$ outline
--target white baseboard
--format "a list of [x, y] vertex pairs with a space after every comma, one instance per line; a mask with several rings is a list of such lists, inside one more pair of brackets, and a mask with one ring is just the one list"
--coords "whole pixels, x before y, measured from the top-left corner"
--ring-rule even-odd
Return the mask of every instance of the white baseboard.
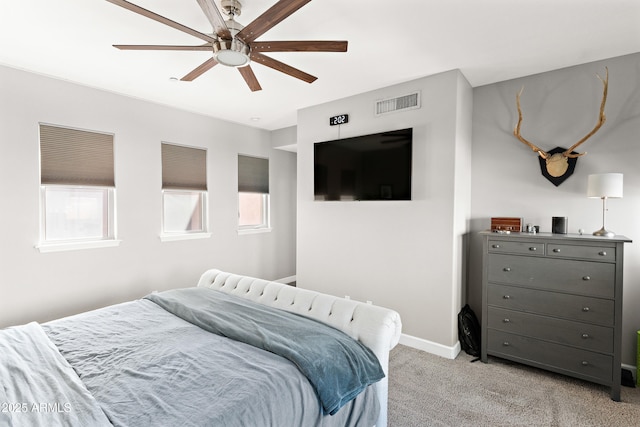
[[400, 344], [404, 345], [449, 359], [455, 359], [461, 350], [460, 343], [458, 342], [452, 347], [433, 342], [420, 338], [405, 334], [402, 334], [399, 341]]
[[291, 276], [275, 280], [273, 281], [280, 283], [288, 284], [296, 281], [296, 275], [292, 276]]

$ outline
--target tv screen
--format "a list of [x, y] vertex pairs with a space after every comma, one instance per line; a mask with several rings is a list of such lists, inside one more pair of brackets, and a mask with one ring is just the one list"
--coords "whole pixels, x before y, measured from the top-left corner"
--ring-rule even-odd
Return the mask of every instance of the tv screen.
[[314, 148], [314, 188], [315, 200], [333, 200], [338, 201], [367, 200], [411, 200], [412, 128], [315, 143]]

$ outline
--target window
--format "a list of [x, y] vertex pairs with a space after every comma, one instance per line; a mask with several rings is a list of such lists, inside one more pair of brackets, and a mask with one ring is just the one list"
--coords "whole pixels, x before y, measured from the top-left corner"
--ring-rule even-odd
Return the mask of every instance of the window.
[[258, 230], [267, 232], [270, 228], [269, 208], [269, 159], [240, 155], [238, 157], [238, 216], [239, 220], [238, 224], [239, 230], [248, 232]]
[[113, 134], [99, 133], [44, 124], [40, 124], [41, 205], [41, 234], [38, 248], [42, 251], [116, 245], [115, 236], [115, 194]]
[[162, 143], [162, 228], [163, 240], [169, 240], [173, 238], [210, 237], [207, 233], [207, 192], [206, 169], [206, 150], [204, 149], [183, 146], [166, 143]]
[[269, 226], [268, 219], [268, 207], [269, 195], [267, 194], [243, 192], [239, 192], [239, 228], [266, 228]]
[[107, 188], [89, 187], [44, 186], [43, 190], [45, 219], [45, 240], [51, 242], [55, 241], [76, 240], [83, 239], [100, 240], [110, 235], [111, 224], [109, 211], [111, 191]]

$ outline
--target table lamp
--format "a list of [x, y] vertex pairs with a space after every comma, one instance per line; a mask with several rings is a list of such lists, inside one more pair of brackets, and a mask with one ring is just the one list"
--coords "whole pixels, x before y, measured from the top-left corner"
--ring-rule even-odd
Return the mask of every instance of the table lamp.
[[607, 198], [623, 198], [623, 174], [619, 173], [605, 173], [603, 174], [593, 174], [588, 176], [588, 182], [587, 197], [592, 198], [602, 198], [602, 228], [592, 233], [597, 236], [613, 237], [615, 233], [605, 229], [606, 210], [607, 212], [606, 204]]

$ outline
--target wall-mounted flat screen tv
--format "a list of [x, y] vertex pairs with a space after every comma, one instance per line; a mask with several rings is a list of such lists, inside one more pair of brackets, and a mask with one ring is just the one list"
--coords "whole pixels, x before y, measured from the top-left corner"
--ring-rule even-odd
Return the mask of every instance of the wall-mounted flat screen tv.
[[343, 201], [390, 200], [411, 200], [412, 156], [412, 128], [315, 143], [314, 146], [314, 190], [315, 200]]

